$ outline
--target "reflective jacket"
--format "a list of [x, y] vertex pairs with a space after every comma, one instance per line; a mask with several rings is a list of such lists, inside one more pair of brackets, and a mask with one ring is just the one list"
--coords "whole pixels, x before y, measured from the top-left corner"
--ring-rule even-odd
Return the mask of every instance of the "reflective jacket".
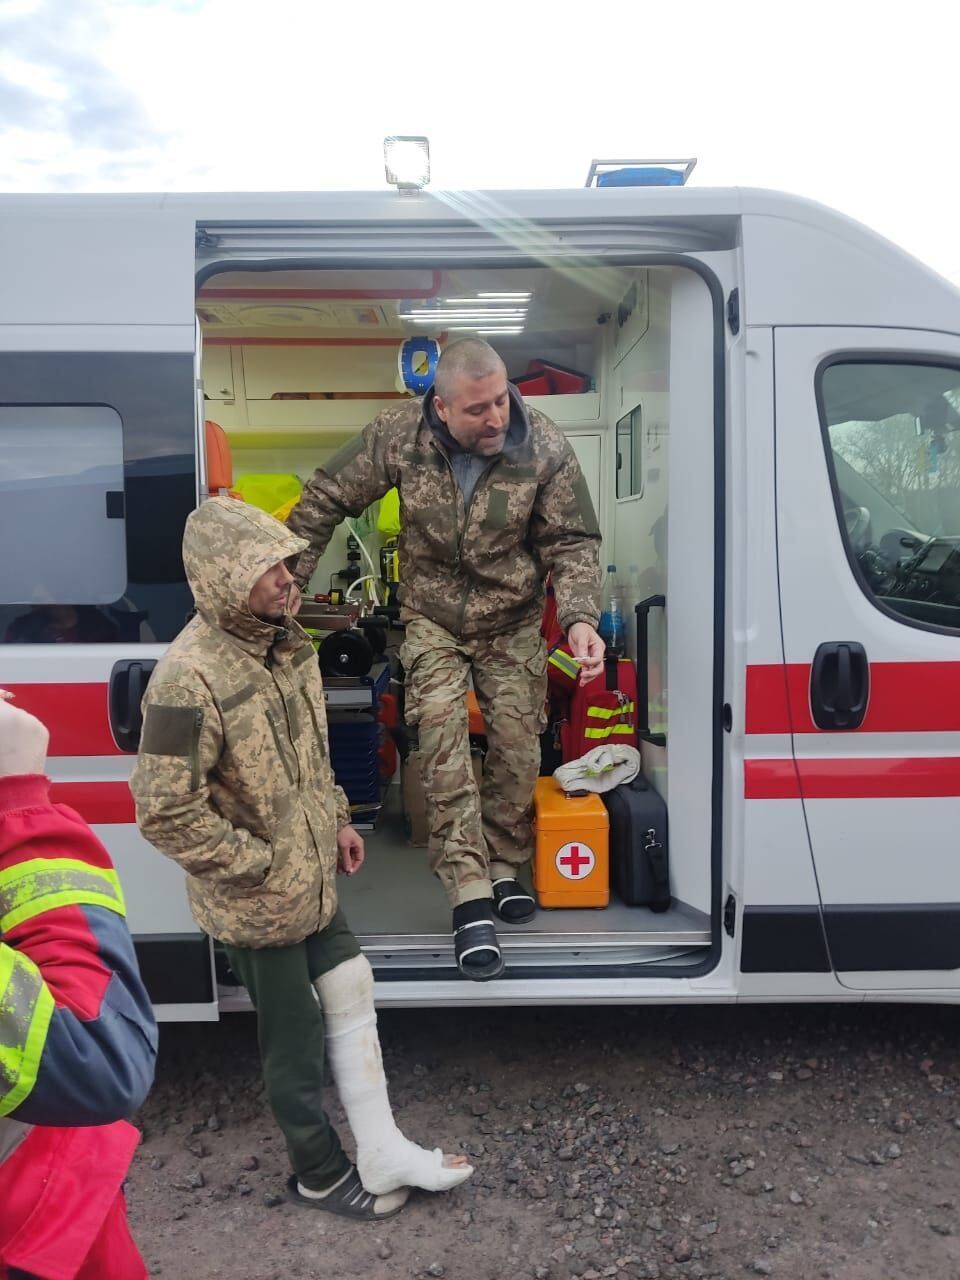
[[139, 1136], [124, 1120], [143, 1102], [154, 1076], [157, 1030], [126, 925], [122, 889], [106, 851], [80, 817], [66, 806], [50, 804], [48, 779], [37, 775], [0, 778], [0, 1278], [12, 1267], [49, 1280], [69, 1280], [81, 1266], [112, 1215]]

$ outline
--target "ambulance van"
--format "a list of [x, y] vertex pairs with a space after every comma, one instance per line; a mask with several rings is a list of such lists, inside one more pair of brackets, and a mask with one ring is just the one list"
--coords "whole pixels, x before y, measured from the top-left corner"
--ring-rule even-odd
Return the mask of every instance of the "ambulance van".
[[[531, 925], [501, 928], [506, 974], [488, 985], [461, 980], [454, 965], [447, 906], [421, 849], [408, 844], [390, 786], [362, 874], [342, 888], [345, 909], [376, 973], [382, 1005], [915, 1000], [957, 1002], [960, 986], [960, 292], [889, 242], [845, 217], [802, 199], [756, 190], [596, 185], [576, 191], [0, 196], [0, 682], [50, 726], [53, 793], [85, 816], [109, 848], [121, 876], [141, 964], [160, 1018], [207, 1020], [245, 1001], [225, 980], [216, 945], [190, 919], [181, 871], [139, 837], [127, 783], [138, 740], [141, 696], [154, 664], [193, 608], [179, 553], [184, 519], [211, 492], [298, 484], [407, 389], [397, 369], [409, 339], [484, 335], [528, 397], [567, 433], [588, 481], [628, 613], [628, 651], [640, 668], [643, 771], [668, 804], [671, 908], [662, 914], [614, 900], [605, 909], [540, 911]], [[324, 593], [350, 556], [343, 527], [320, 562], [310, 590]], [[373, 517], [355, 531], [374, 560], [381, 537]]]

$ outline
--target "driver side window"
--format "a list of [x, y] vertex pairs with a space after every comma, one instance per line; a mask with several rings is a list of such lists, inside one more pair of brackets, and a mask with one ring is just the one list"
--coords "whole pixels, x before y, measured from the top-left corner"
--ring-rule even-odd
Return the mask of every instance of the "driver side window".
[[916, 624], [960, 630], [960, 369], [952, 365], [896, 359], [884, 360], [849, 357], [831, 361], [818, 374], [818, 400], [846, 551], [862, 588], [880, 607]]

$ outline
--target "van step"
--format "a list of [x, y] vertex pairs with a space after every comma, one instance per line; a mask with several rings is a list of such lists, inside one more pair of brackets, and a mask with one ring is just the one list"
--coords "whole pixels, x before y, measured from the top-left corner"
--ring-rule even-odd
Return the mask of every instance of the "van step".
[[[571, 945], [568, 941], [560, 945], [532, 941], [519, 947], [501, 937], [501, 946], [508, 971], [531, 970], [644, 966], [676, 962], [703, 951], [708, 942], [667, 946], [609, 945]], [[416, 945], [406, 941], [400, 946], [391, 947], [382, 939], [371, 940], [359, 939], [375, 971], [422, 970], [446, 970], [456, 973], [453, 947], [447, 939], [431, 945]]]

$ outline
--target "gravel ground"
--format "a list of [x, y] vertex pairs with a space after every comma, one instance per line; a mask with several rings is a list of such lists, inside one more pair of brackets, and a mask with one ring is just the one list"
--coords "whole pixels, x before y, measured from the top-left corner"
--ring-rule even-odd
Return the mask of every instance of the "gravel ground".
[[[764, 1276], [856, 1280], [960, 1280], [960, 1054], [956, 1010], [919, 1007], [687, 1007], [680, 1008], [394, 1011], [380, 1015], [381, 1037], [397, 1116], [411, 1138], [468, 1152], [478, 1169], [468, 1184], [445, 1196], [416, 1195], [398, 1217], [380, 1224], [356, 1224], [287, 1204], [285, 1148], [263, 1102], [252, 1016], [235, 1015], [218, 1025], [164, 1027], [157, 1085], [139, 1119], [146, 1135], [127, 1184], [133, 1227], [154, 1276], [241, 1279], [446, 1277], [450, 1280], [539, 1280]], [[346, 1141], [349, 1135], [332, 1092], [330, 1111]]]

